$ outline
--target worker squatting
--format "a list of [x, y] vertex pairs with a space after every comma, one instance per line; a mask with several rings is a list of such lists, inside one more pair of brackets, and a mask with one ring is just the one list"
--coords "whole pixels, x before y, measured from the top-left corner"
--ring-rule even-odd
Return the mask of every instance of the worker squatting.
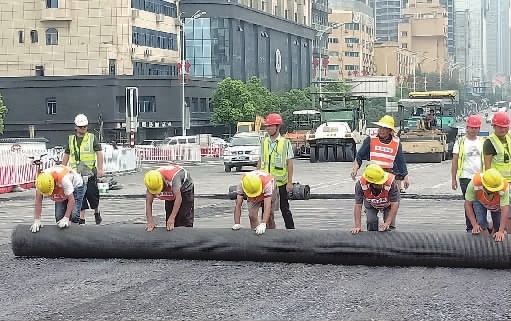
[[[511, 179], [511, 139], [508, 133], [511, 121], [506, 113], [495, 113], [492, 122], [494, 132], [485, 140], [477, 136], [482, 123], [479, 116], [473, 115], [467, 119], [466, 135], [458, 139], [454, 146], [451, 172], [453, 189], [460, 187], [465, 200], [466, 231], [476, 234], [491, 234], [496, 241], [503, 241], [507, 230], [511, 230], [509, 222], [509, 183]], [[402, 182], [405, 189], [409, 187], [407, 168], [401, 145], [394, 126], [394, 119], [390, 116], [385, 116], [376, 123], [378, 132], [365, 140], [357, 153], [351, 176], [355, 179], [364, 159], [370, 161], [355, 185], [354, 225], [351, 231], [354, 235], [362, 231], [362, 209], [366, 213], [366, 231], [390, 231], [395, 229], [400, 200]], [[242, 175], [236, 191], [233, 230], [240, 230], [242, 205], [246, 199], [251, 229], [260, 235], [276, 227], [274, 212], [280, 209], [287, 229], [295, 228], [288, 197], [293, 187], [293, 153], [290, 141], [280, 135], [280, 128], [283, 122], [280, 114], [269, 114], [264, 121], [268, 136], [262, 141], [260, 157], [256, 170]], [[182, 166], [171, 164], [147, 172], [143, 178], [146, 189], [146, 230], [150, 233], [156, 226], [152, 212], [153, 199], [165, 200], [166, 228], [170, 231], [177, 227], [194, 227], [194, 182], [188, 171]], [[43, 171], [36, 180], [37, 191], [34, 222], [30, 230], [37, 233], [42, 226], [41, 219], [42, 196], [48, 196], [55, 201], [55, 217], [58, 227], [63, 228], [69, 227], [69, 218], [77, 208], [73, 201], [79, 188], [83, 183], [80, 176], [70, 167], [59, 165]], [[492, 218], [492, 227], [487, 220], [488, 210]], [[383, 213], [383, 220], [379, 222], [378, 213]]]

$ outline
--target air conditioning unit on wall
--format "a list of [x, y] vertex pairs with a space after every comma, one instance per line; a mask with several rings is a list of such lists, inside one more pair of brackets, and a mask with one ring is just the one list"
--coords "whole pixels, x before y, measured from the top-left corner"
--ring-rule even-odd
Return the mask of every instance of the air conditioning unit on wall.
[[145, 49], [144, 52], [144, 56], [147, 57], [151, 56], [152, 54], [152, 50], [150, 49]]
[[156, 21], [157, 23], [165, 21], [164, 20], [164, 15], [162, 14], [156, 14]]
[[132, 9], [132, 19], [138, 18], [139, 16], [139, 10], [137, 9]]

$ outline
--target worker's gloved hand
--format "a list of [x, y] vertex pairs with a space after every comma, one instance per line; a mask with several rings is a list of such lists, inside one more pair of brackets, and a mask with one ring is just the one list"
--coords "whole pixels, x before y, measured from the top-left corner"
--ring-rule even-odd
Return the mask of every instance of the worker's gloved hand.
[[57, 224], [60, 229], [61, 227], [61, 229], [69, 227], [69, 218], [65, 217], [60, 220], [59, 220]]
[[266, 229], [266, 223], [262, 223], [257, 226], [255, 232], [256, 230], [256, 234], [260, 235], [265, 233]]
[[39, 231], [43, 226], [43, 225], [39, 219], [36, 219], [32, 225], [30, 229], [31, 231], [31, 232], [35, 233]]
[[241, 229], [241, 225], [239, 224], [235, 224], [232, 226], [232, 230], [240, 230]]

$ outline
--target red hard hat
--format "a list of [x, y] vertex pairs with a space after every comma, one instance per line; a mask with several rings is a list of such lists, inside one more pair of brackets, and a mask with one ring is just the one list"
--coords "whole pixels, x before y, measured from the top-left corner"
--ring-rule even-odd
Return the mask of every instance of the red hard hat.
[[467, 127], [477, 128], [481, 127], [482, 122], [481, 121], [480, 117], [477, 115], [472, 115], [468, 117], [466, 125], [467, 125]]
[[509, 127], [511, 122], [509, 117], [506, 112], [498, 112], [493, 115], [493, 117], [491, 123], [492, 126], [496, 126], [508, 128]]
[[281, 115], [276, 113], [272, 113], [267, 116], [265, 120], [265, 124], [266, 126], [277, 125], [282, 125], [283, 121]]

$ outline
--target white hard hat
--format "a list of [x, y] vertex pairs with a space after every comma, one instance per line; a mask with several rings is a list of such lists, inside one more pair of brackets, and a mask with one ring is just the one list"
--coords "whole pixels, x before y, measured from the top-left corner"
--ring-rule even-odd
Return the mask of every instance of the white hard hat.
[[75, 120], [74, 121], [76, 126], [86, 126], [88, 125], [88, 121], [87, 117], [83, 114], [78, 114], [75, 118]]

